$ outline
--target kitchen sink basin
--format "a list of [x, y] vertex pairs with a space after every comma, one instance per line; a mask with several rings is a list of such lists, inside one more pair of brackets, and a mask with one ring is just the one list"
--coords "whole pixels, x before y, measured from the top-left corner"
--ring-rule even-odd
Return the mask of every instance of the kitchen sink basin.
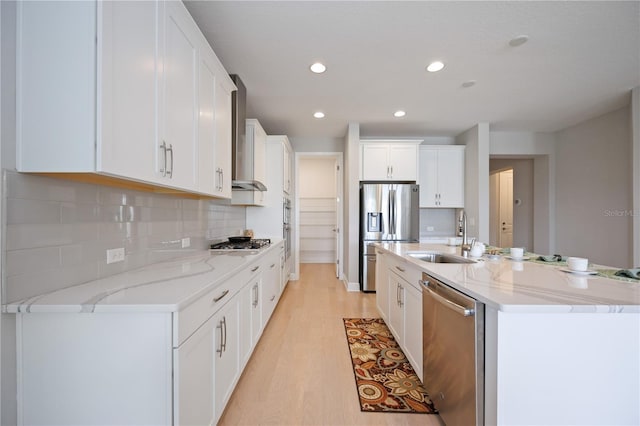
[[414, 258], [425, 262], [434, 263], [454, 263], [461, 264], [476, 263], [475, 261], [458, 255], [437, 253], [425, 252], [415, 252], [413, 253], [406, 253], [410, 256]]

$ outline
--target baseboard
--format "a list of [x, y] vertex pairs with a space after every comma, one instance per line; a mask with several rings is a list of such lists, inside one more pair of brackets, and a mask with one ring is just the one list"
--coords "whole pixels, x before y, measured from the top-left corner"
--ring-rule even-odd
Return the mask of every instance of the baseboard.
[[359, 282], [348, 282], [348, 281], [344, 279], [342, 280], [345, 286], [345, 289], [349, 292], [359, 292], [360, 290], [360, 286]]

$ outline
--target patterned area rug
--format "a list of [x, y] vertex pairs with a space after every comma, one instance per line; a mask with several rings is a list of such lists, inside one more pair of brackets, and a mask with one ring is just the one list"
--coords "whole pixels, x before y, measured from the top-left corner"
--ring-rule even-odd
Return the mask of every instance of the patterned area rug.
[[362, 411], [416, 413], [433, 414], [437, 412], [423, 387], [422, 383], [382, 319], [343, 318], [352, 361], [358, 394]]

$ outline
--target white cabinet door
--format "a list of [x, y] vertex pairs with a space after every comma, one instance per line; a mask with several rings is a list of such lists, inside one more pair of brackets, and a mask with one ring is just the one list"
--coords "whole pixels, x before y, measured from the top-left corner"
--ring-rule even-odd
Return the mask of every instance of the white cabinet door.
[[388, 180], [389, 178], [388, 149], [388, 145], [378, 144], [363, 144], [362, 149], [362, 180]]
[[225, 84], [223, 78], [219, 77], [217, 82], [216, 97], [215, 120], [216, 134], [215, 153], [216, 195], [222, 198], [230, 199], [232, 195], [232, 163], [231, 119], [232, 107], [231, 92], [229, 83]]
[[216, 97], [217, 81], [214, 69], [214, 62], [212, 58], [213, 52], [205, 48], [200, 49], [198, 97], [199, 101], [198, 128], [198, 191], [211, 195], [218, 195], [217, 171], [213, 168], [216, 162]]
[[420, 207], [438, 207], [438, 149], [421, 147], [420, 152], [420, 158], [419, 179], [418, 181], [420, 194], [419, 199]]
[[418, 147], [415, 145], [391, 145], [389, 148], [389, 157], [390, 179], [398, 181], [416, 181], [418, 177], [417, 175], [418, 169]]
[[262, 324], [265, 326], [272, 314], [279, 300], [280, 290], [280, 261], [279, 254], [275, 253], [274, 255], [270, 255], [264, 264], [264, 267], [262, 275], [262, 287], [263, 291], [262, 298]]
[[287, 138], [285, 137], [283, 156], [283, 192], [287, 194], [291, 194], [292, 190], [292, 168], [292, 152]]
[[365, 143], [361, 143], [361, 180], [409, 181], [417, 181], [418, 177], [418, 146], [421, 141], [417, 141], [410, 143], [404, 143], [397, 141], [392, 143], [371, 142]]
[[174, 349], [174, 393], [176, 401], [174, 405], [174, 425], [208, 425], [213, 423], [215, 418], [214, 405], [214, 373], [213, 369], [214, 349], [214, 334], [215, 324], [213, 319], [209, 319], [178, 348]]
[[440, 207], [464, 207], [464, 152], [464, 146], [459, 149], [444, 149], [439, 151], [438, 156], [438, 182], [440, 197]]
[[376, 275], [376, 304], [379, 312], [382, 318], [385, 322], [388, 322], [389, 308], [389, 282], [388, 267], [385, 254], [382, 251], [376, 250], [376, 267], [375, 271]]
[[464, 207], [464, 146], [421, 146], [420, 151], [419, 183], [420, 187], [420, 207], [436, 207], [451, 208]]
[[102, 60], [97, 63], [101, 65], [102, 81], [102, 102], [97, 104], [102, 123], [97, 140], [96, 169], [109, 174], [152, 182], [156, 180], [154, 157], [157, 125], [156, 106], [158, 99], [156, 92], [157, 79], [155, 71], [158, 61], [157, 52], [158, 2], [98, 2], [99, 6], [102, 10], [102, 37], [98, 39], [101, 44]]
[[422, 292], [410, 284], [404, 286], [404, 341], [402, 347], [406, 356], [414, 368], [418, 376], [422, 381], [423, 375], [423, 332], [422, 303]]
[[197, 103], [198, 65], [198, 32], [182, 2], [165, 2], [165, 18], [163, 22], [164, 29], [159, 33], [165, 37], [161, 40], [162, 65], [159, 71], [160, 79], [160, 132], [157, 153], [157, 171], [167, 181], [167, 185], [189, 189], [195, 188], [197, 183], [197, 170], [195, 158], [197, 153], [197, 121], [198, 107]]
[[404, 288], [406, 285], [403, 279], [390, 270], [388, 275], [389, 277], [388, 293], [389, 299], [389, 312], [388, 325], [395, 337], [398, 343], [402, 346], [404, 339], [404, 309], [403, 305], [404, 301]]
[[215, 393], [214, 397], [215, 405], [215, 415], [216, 421], [220, 416], [233, 390], [239, 375], [239, 363], [240, 359], [239, 355], [239, 300], [236, 296], [228, 302], [213, 318], [213, 322], [215, 327], [214, 334], [214, 363]]

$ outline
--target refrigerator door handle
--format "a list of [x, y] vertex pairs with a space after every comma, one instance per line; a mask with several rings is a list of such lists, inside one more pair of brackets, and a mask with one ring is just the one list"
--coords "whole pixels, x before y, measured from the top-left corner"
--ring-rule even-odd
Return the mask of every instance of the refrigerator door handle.
[[390, 190], [390, 200], [392, 216], [391, 223], [390, 222], [391, 234], [393, 234], [394, 239], [396, 238], [395, 234], [396, 234], [397, 209], [396, 204], [396, 191], [397, 190], [394, 189]]

